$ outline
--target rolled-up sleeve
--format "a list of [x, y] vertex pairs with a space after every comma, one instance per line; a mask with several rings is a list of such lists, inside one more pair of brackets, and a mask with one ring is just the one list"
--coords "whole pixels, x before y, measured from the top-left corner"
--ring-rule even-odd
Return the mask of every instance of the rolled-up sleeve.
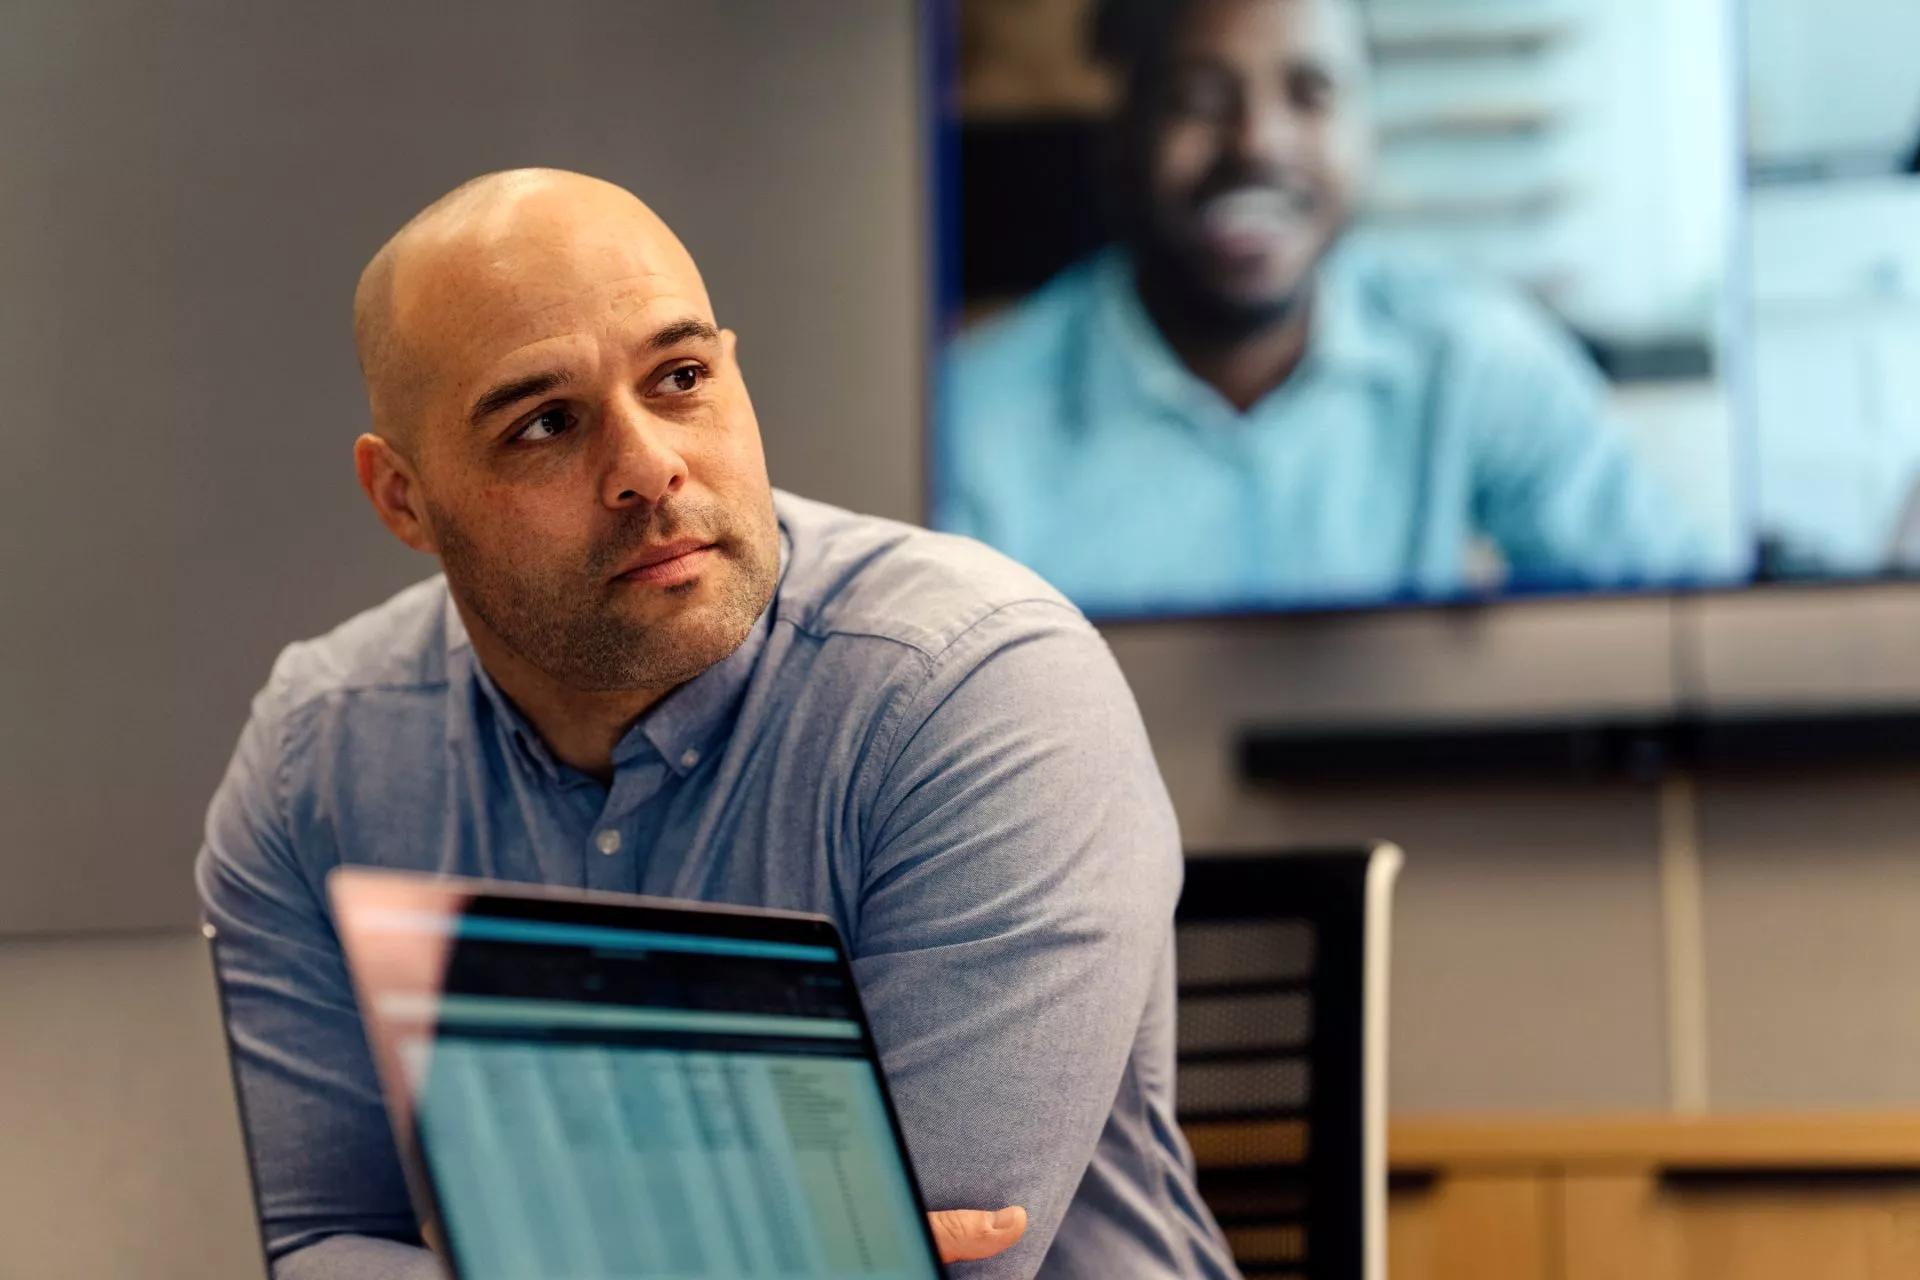
[[1095, 1150], [1116, 1097], [1167, 942], [1182, 872], [1176, 824], [1133, 699], [1102, 639], [1075, 611], [1057, 602], [1008, 605], [975, 625], [928, 663], [927, 679], [900, 708], [879, 755], [854, 965], [930, 1208], [1026, 1206], [1031, 1220], [1023, 1242], [998, 1258], [962, 1266], [966, 1276], [1028, 1277], [1038, 1270]]
[[427, 1280], [444, 1274], [419, 1237], [341, 953], [316, 882], [298, 859], [287, 806], [289, 778], [298, 771], [303, 726], [311, 709], [293, 698], [298, 648], [287, 652], [258, 698], [210, 810], [195, 873], [205, 917], [214, 927], [262, 1220], [276, 1280]]
[[1538, 588], [1661, 586], [1698, 580], [1712, 573], [1711, 559], [1694, 515], [1659, 483], [1608, 409], [1608, 387], [1590, 361], [1548, 320], [1515, 303], [1487, 306], [1479, 318], [1473, 358], [1462, 361], [1460, 407], [1475, 436], [1475, 510], [1479, 525], [1498, 543], [1520, 585]]

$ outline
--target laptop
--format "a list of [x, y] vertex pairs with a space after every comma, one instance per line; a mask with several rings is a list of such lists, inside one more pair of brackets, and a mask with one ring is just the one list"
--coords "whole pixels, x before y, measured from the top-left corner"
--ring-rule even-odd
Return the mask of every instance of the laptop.
[[421, 1224], [457, 1280], [626, 1280], [770, 1275], [865, 1280], [924, 1280], [945, 1276], [842, 942], [830, 919], [818, 916], [343, 867], [329, 875], [328, 892]]

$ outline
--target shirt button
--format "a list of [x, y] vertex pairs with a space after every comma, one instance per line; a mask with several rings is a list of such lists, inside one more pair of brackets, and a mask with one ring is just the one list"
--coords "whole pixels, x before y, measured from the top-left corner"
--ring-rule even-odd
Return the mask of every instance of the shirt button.
[[688, 749], [681, 755], [680, 760], [683, 767], [690, 768], [696, 765], [701, 757], [697, 749]]
[[617, 830], [610, 828], [599, 830], [595, 837], [595, 844], [600, 853], [610, 856], [616, 854], [622, 846], [622, 837]]

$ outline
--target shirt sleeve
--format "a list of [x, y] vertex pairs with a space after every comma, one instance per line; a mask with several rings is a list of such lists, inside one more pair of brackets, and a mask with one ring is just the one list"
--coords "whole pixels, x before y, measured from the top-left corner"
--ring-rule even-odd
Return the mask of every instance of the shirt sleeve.
[[1619, 424], [1608, 419], [1606, 383], [1584, 354], [1544, 316], [1515, 303], [1490, 305], [1472, 340], [1479, 357], [1458, 366], [1460, 409], [1472, 422], [1476, 443], [1475, 507], [1478, 525], [1498, 544], [1519, 584], [1540, 587], [1635, 586], [1669, 584], [1700, 578], [1709, 571], [1705, 546], [1691, 514], [1648, 473]]
[[286, 780], [297, 768], [304, 707], [294, 707], [290, 694], [298, 646], [284, 654], [267, 688], [259, 696], [210, 810], [195, 873], [205, 918], [214, 926], [235, 1064], [258, 1194], [258, 1205], [275, 1280], [426, 1280], [444, 1275], [433, 1256], [422, 1248], [344, 962], [323, 902], [320, 882], [301, 865], [288, 818]]
[[1021, 1244], [993, 1259], [967, 1265], [968, 1276], [1031, 1277], [1040, 1265], [1087, 1167], [1115, 1099], [1170, 932], [1183, 869], [1176, 823], [1130, 692], [1098, 633], [1064, 604], [1037, 602], [1005, 608], [975, 626], [941, 656], [899, 720], [874, 799], [854, 967], [930, 1209], [1025, 1206], [1030, 1226]]

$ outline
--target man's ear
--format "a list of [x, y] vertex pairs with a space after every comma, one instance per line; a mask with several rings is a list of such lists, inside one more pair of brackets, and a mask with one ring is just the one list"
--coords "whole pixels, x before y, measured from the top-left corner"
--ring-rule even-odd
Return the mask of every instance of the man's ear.
[[407, 546], [427, 554], [438, 554], [438, 549], [425, 513], [419, 481], [411, 463], [383, 437], [368, 433], [358, 437], [354, 446], [354, 460], [357, 477], [383, 524]]

